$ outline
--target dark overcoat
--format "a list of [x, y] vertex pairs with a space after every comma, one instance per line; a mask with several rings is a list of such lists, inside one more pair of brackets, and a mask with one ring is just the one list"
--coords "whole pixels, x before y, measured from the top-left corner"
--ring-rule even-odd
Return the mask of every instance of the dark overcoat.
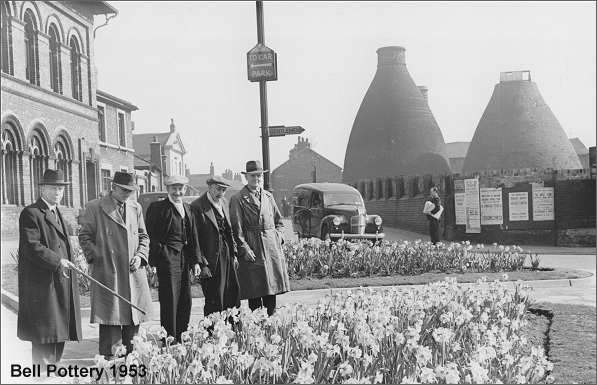
[[68, 341], [80, 341], [82, 337], [77, 273], [70, 272], [70, 278], [65, 278], [59, 268], [61, 259], [65, 258], [75, 263], [68, 237], [70, 233], [59, 209], [57, 211], [62, 225], [58, 224], [44, 201], [39, 199], [35, 203], [23, 209], [19, 219], [19, 235], [18, 287], [19, 301], [17, 334], [20, 339], [44, 344]]
[[[221, 235], [213, 207], [207, 196], [207, 191], [197, 199], [191, 203], [196, 219], [199, 243], [203, 259], [202, 263], [208, 266], [212, 274], [212, 278], [202, 280], [203, 292], [218, 298], [206, 298], [206, 306], [215, 311], [221, 311], [234, 306], [240, 306], [240, 296], [237, 270], [234, 266], [233, 260], [237, 255], [237, 248], [232, 232], [228, 203], [222, 197], [222, 206], [225, 220], [230, 232]], [[228, 253], [221, 253], [221, 237], [228, 246]], [[222, 276], [227, 277], [227, 282], [222, 282]], [[211, 305], [207, 302], [211, 301]]]
[[[145, 228], [141, 206], [133, 200], [126, 200], [126, 224], [122, 219], [111, 196], [107, 196], [88, 202], [84, 213], [81, 217], [81, 228], [79, 232], [79, 242], [87, 260], [92, 277], [146, 311], [146, 316], [109, 292], [95, 284], [91, 283], [91, 303], [90, 322], [108, 325], [136, 325], [151, 319], [151, 297], [145, 267], [148, 258], [149, 238]], [[130, 272], [130, 262], [136, 255], [142, 259], [142, 266], [134, 272]]]
[[[286, 259], [282, 250], [283, 237], [282, 232], [283, 225], [280, 213], [273, 196], [269, 191], [262, 189], [260, 202], [254, 198], [246, 185], [230, 199], [230, 212], [231, 222], [240, 257], [238, 274], [241, 294], [241, 299], [249, 299], [269, 295], [281, 294], [290, 290]], [[249, 250], [253, 251], [256, 258], [255, 262], [248, 262], [245, 257]]]
[[[146, 212], [146, 227], [150, 238], [149, 251], [149, 262], [150, 266], [168, 268], [170, 263], [170, 256], [171, 252], [166, 246], [165, 241], [170, 233], [175, 208], [168, 198], [151, 203]], [[187, 266], [190, 267], [197, 263], [200, 253], [198, 245], [196, 225], [191, 207], [188, 203], [183, 203], [185, 214], [189, 219], [190, 228], [188, 233], [192, 235], [188, 240], [188, 244], [182, 250], [187, 261]]]

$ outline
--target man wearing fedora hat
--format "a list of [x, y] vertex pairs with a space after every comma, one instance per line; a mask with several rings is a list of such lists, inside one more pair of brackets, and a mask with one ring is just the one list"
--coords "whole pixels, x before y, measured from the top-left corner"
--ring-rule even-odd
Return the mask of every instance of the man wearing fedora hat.
[[90, 323], [99, 323], [99, 353], [109, 358], [113, 355], [116, 345], [122, 342], [127, 348], [128, 352], [132, 351], [132, 338], [137, 333], [140, 323], [150, 319], [151, 299], [145, 266], [147, 265], [149, 238], [146, 231], [141, 206], [129, 198], [137, 188], [131, 174], [123, 172], [116, 172], [112, 181], [112, 189], [108, 195], [88, 202], [81, 220], [81, 228], [79, 234], [79, 243], [90, 266], [91, 276], [109, 288], [113, 290], [140, 308], [146, 310], [145, 315], [98, 285], [91, 285], [91, 304]]
[[55, 363], [61, 360], [66, 341], [78, 341], [82, 340], [80, 308], [77, 276], [69, 272], [73, 259], [72, 251], [69, 241], [70, 229], [65, 223], [58, 205], [62, 199], [67, 182], [61, 170], [47, 169], [43, 175], [43, 179], [39, 182], [41, 195], [35, 203], [24, 208], [19, 217], [19, 235], [18, 286], [19, 301], [17, 334], [20, 339], [32, 342], [32, 359], [34, 364]]
[[234, 240], [227, 203], [224, 198], [225, 191], [231, 186], [229, 181], [222, 177], [216, 175], [207, 180], [208, 190], [197, 199], [190, 204], [195, 212], [200, 248], [205, 259], [201, 264], [200, 280], [205, 299], [204, 316], [236, 307], [240, 308], [240, 297], [237, 271], [238, 265], [236, 244]]
[[290, 290], [286, 259], [282, 250], [283, 237], [281, 230], [283, 226], [280, 212], [271, 193], [262, 188], [263, 173], [268, 171], [263, 169], [259, 161], [254, 160], [246, 162], [246, 171], [242, 172], [247, 180], [247, 185], [231, 198], [230, 206], [232, 226], [240, 257], [238, 274], [242, 299], [248, 299], [249, 307], [254, 310], [260, 307], [266, 307], [269, 316], [274, 313], [276, 306], [276, 295], [284, 293]]
[[168, 194], [168, 198], [151, 203], [146, 212], [147, 229], [150, 238], [149, 265], [156, 267], [159, 284], [160, 320], [168, 335], [173, 336], [179, 343], [182, 332], [186, 331], [189, 323], [192, 304], [191, 289], [189, 270], [194, 269], [196, 274], [199, 274], [199, 259], [200, 253], [198, 245], [196, 224], [190, 206], [182, 201], [182, 197], [186, 192], [188, 181], [187, 177], [175, 175], [166, 178], [165, 183]]

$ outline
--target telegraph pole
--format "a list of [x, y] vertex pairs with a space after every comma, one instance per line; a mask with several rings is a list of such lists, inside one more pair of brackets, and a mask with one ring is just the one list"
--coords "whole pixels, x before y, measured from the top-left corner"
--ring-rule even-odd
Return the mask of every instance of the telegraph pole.
[[[266, 170], [270, 170], [269, 148], [269, 129], [268, 122], [267, 99], [267, 84], [266, 80], [259, 80], [260, 101], [261, 121], [262, 155], [263, 159], [263, 168]], [[258, 0], [256, 3], [257, 27], [257, 34], [258, 44], [265, 45], [264, 36], [264, 29], [263, 6], [262, 1]], [[264, 173], [263, 188], [270, 191], [270, 171]]]

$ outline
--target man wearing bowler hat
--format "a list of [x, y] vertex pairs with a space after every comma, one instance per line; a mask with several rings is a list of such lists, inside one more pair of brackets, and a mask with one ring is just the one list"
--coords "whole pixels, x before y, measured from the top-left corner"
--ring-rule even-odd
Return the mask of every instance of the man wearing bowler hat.
[[207, 180], [208, 190], [191, 204], [195, 214], [201, 251], [205, 259], [201, 266], [200, 280], [205, 299], [204, 316], [217, 312], [236, 307], [240, 307], [240, 297], [237, 271], [238, 265], [236, 244], [234, 240], [227, 203], [224, 198], [225, 191], [231, 186], [229, 181], [222, 177], [216, 175]]
[[161, 324], [170, 336], [180, 342], [181, 333], [187, 330], [192, 306], [191, 285], [189, 274], [190, 269], [199, 274], [199, 258], [201, 254], [198, 246], [196, 225], [190, 205], [181, 201], [186, 192], [188, 181], [187, 177], [175, 175], [166, 178], [165, 183], [168, 194], [167, 198], [153, 203], [148, 207], [146, 214], [148, 232], [150, 239], [149, 264], [157, 269], [159, 285], [160, 316]]
[[19, 338], [32, 343], [32, 360], [34, 364], [58, 363], [61, 359], [66, 341], [82, 341], [82, 336], [78, 284], [76, 275], [69, 272], [74, 259], [69, 241], [70, 229], [65, 223], [63, 215], [58, 207], [68, 183], [61, 170], [46, 169], [39, 184], [40, 188], [40, 196], [36, 202], [24, 208], [19, 217], [19, 235], [18, 286], [19, 300], [17, 334]]
[[132, 339], [138, 331], [140, 323], [150, 319], [151, 299], [145, 267], [147, 263], [149, 244], [149, 238], [145, 228], [141, 206], [133, 200], [129, 199], [137, 188], [133, 179], [133, 175], [125, 172], [116, 172], [112, 181], [112, 189], [108, 195], [88, 202], [81, 220], [81, 228], [79, 234], [79, 243], [90, 266], [91, 276], [112, 290], [116, 292], [147, 313], [142, 313], [103, 288], [95, 284], [91, 284], [91, 304], [90, 323], [99, 323], [99, 353], [109, 359], [114, 355], [115, 347], [122, 342], [126, 347], [128, 352], [132, 351]]
[[247, 185], [231, 198], [230, 209], [232, 226], [240, 257], [238, 274], [240, 286], [241, 299], [248, 299], [250, 309], [254, 310], [260, 307], [266, 307], [268, 315], [272, 315], [276, 307], [276, 295], [284, 293], [290, 290], [286, 259], [282, 251], [283, 235], [281, 230], [283, 226], [280, 212], [271, 193], [262, 188], [263, 174], [269, 170], [263, 170], [260, 161], [253, 160], [246, 163], [246, 171], [242, 172], [247, 180]]

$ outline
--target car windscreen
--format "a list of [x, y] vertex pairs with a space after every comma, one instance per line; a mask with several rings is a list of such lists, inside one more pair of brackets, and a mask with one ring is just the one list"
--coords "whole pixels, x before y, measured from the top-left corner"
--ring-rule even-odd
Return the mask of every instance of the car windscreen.
[[364, 207], [364, 203], [360, 194], [347, 192], [326, 192], [324, 195], [324, 203], [325, 207], [337, 205], [351, 205]]

